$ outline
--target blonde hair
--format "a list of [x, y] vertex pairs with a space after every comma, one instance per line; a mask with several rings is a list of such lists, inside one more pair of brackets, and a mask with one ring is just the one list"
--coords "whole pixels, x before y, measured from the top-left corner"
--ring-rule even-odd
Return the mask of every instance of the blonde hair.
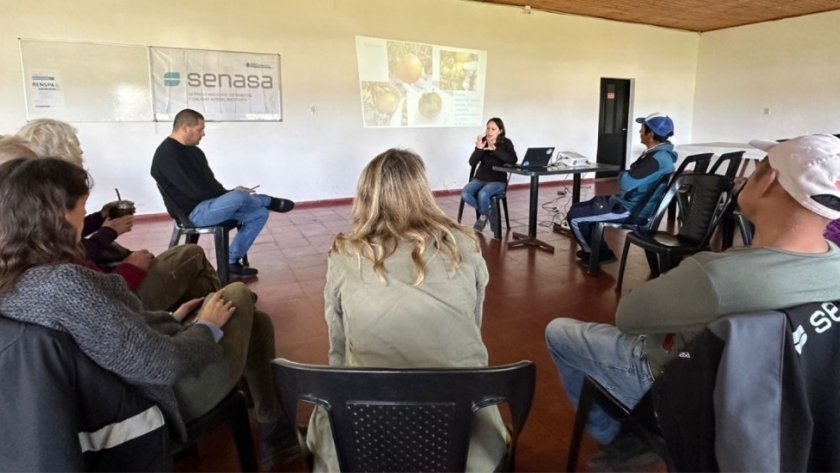
[[36, 119], [23, 126], [17, 134], [29, 142], [33, 151], [40, 157], [56, 157], [83, 167], [82, 151], [80, 147], [76, 129], [67, 123], [52, 119]]
[[31, 149], [31, 145], [26, 140], [19, 136], [15, 135], [8, 135], [4, 136], [0, 135], [0, 164], [4, 163], [17, 158], [31, 158], [36, 157], [36, 153]]
[[384, 261], [394, 253], [399, 243], [406, 242], [413, 245], [411, 256], [417, 271], [414, 285], [419, 285], [424, 279], [426, 270], [421, 256], [430, 244], [450, 261], [455, 272], [461, 266], [462, 257], [453, 232], [461, 232], [474, 241], [478, 251], [477, 239], [471, 230], [457, 223], [445, 214], [436, 204], [428, 183], [422, 158], [413, 152], [400, 149], [391, 149], [375, 157], [363, 170], [358, 182], [357, 191], [352, 210], [352, 230], [349, 234], [339, 233], [333, 241], [332, 250], [342, 254], [355, 254], [370, 261], [381, 282], [386, 283]]

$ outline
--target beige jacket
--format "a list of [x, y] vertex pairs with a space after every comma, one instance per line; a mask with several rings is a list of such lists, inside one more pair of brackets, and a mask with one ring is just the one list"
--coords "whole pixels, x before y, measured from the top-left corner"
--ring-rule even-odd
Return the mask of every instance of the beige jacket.
[[[488, 354], [481, 338], [482, 307], [488, 278], [486, 265], [475, 242], [457, 231], [456, 239], [464, 260], [455, 274], [451, 264], [434, 248], [427, 249], [423, 255], [426, 268], [425, 280], [419, 285], [413, 286], [416, 270], [412, 261], [410, 245], [400, 245], [394, 254], [386, 260], [387, 284], [380, 281], [368, 260], [333, 252], [329, 257], [325, 295], [325, 312], [330, 338], [329, 362], [331, 366], [355, 366], [405, 368], [428, 367], [483, 367], [488, 365]], [[504, 454], [506, 431], [496, 406], [478, 411], [474, 425], [467, 467], [467, 471], [492, 471]], [[318, 408], [310, 420], [307, 443], [315, 458], [315, 471], [339, 471], [329, 423], [325, 412]]]

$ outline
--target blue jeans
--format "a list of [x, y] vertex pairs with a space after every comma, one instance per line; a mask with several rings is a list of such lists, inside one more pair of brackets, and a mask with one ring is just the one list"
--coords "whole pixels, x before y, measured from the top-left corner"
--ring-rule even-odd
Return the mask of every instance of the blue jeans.
[[[592, 253], [590, 245], [595, 223], [600, 222], [620, 222], [626, 220], [630, 213], [621, 203], [611, 200], [611, 196], [597, 196], [590, 200], [572, 204], [566, 216], [569, 225], [577, 242], [586, 253]], [[600, 251], [602, 255], [609, 251], [608, 245], [602, 239]]]
[[488, 215], [490, 208], [490, 198], [495, 195], [503, 193], [506, 188], [506, 182], [490, 182], [473, 179], [463, 188], [461, 195], [463, 200], [469, 205], [477, 209], [479, 214], [484, 216]]
[[199, 226], [210, 226], [219, 224], [227, 220], [234, 220], [241, 223], [241, 227], [237, 232], [229, 248], [229, 262], [234, 263], [243, 257], [251, 246], [268, 219], [268, 212], [267, 207], [271, 200], [270, 196], [258, 194], [251, 194], [238, 190], [232, 190], [218, 197], [204, 201], [194, 208], [189, 216], [193, 223]]
[[[628, 408], [633, 408], [650, 388], [653, 382], [653, 377], [645, 356], [644, 335], [632, 335], [624, 334], [612, 325], [581, 322], [575, 319], [559, 318], [549, 323], [545, 332], [547, 346], [560, 375], [567, 395], [576, 410], [585, 377], [589, 376], [599, 383]], [[620, 424], [596, 404], [592, 405], [586, 429], [603, 446], [613, 440], [620, 430]]]

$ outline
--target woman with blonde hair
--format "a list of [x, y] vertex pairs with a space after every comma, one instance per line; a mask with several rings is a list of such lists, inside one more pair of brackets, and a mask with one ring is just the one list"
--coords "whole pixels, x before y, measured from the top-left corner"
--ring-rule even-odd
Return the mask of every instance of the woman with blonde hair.
[[[335, 236], [329, 257], [325, 293], [325, 312], [330, 338], [329, 362], [331, 366], [410, 368], [483, 367], [488, 365], [488, 352], [481, 338], [482, 307], [489, 274], [473, 232], [445, 215], [435, 202], [428, 184], [422, 159], [412, 151], [391, 149], [374, 158], [362, 171], [352, 212], [352, 231]], [[467, 466], [469, 471], [493, 471], [505, 452], [505, 429], [496, 407], [488, 407], [476, 413]], [[339, 471], [327, 414], [318, 408], [311, 419], [307, 442], [314, 456], [314, 471]]]

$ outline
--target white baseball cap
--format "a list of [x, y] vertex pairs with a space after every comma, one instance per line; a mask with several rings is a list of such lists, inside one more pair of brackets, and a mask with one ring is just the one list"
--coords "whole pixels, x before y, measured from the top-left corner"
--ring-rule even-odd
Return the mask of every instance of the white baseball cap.
[[803, 136], [781, 142], [758, 140], [751, 140], [749, 145], [767, 152], [770, 166], [777, 171], [779, 183], [795, 200], [809, 210], [831, 220], [840, 219], [840, 138], [827, 134]]

